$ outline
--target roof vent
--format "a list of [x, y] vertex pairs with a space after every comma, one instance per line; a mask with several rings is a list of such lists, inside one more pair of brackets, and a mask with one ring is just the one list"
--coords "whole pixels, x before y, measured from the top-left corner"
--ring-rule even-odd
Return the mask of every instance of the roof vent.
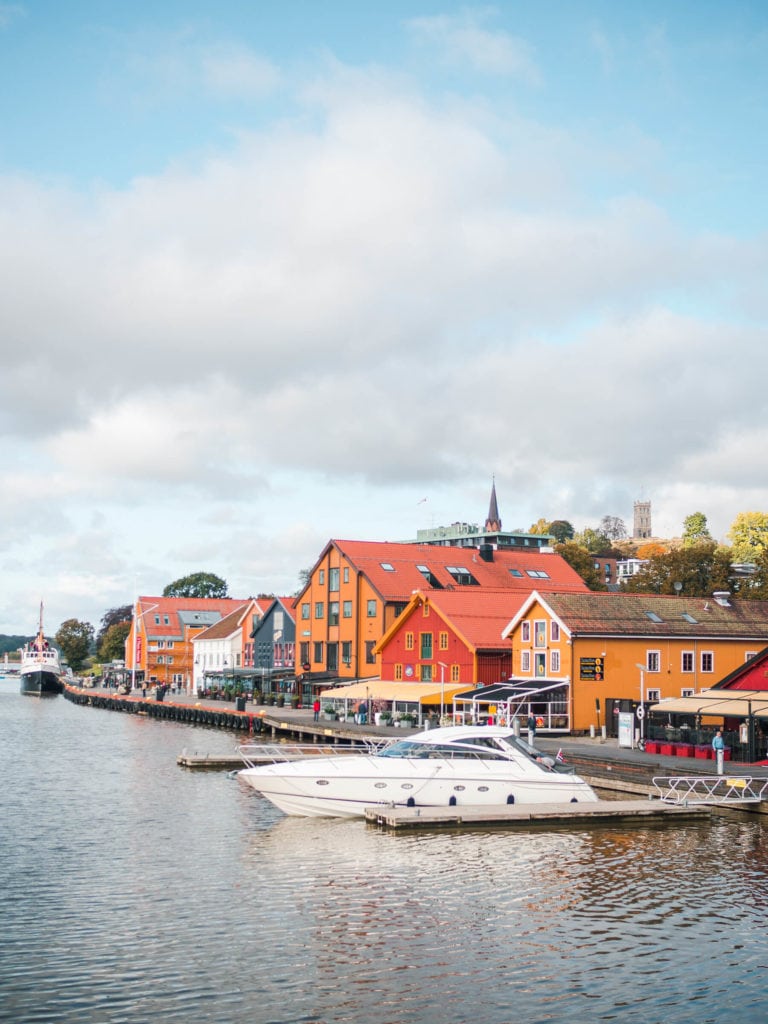
[[714, 591], [713, 596], [714, 600], [720, 605], [724, 607], [730, 607], [730, 591]]

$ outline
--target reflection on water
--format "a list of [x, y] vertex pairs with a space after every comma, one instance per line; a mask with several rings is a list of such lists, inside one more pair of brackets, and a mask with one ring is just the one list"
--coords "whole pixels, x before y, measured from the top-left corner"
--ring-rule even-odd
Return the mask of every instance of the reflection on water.
[[184, 772], [174, 762], [183, 746], [230, 752], [239, 736], [22, 697], [0, 682], [0, 728], [3, 772], [0, 895], [4, 941], [0, 946], [0, 1018], [20, 1022], [211, 1022], [225, 1024], [280, 1022], [480, 1022], [495, 1024], [523, 1021], [761, 1022], [767, 950], [763, 917], [768, 887], [762, 825], [732, 821], [671, 827], [513, 832], [389, 834], [356, 822], [288, 818], [226, 774]]

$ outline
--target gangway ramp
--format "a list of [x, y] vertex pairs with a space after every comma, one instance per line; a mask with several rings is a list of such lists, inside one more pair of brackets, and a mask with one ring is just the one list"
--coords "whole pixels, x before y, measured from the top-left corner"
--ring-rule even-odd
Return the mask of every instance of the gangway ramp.
[[697, 805], [716, 805], [735, 806], [760, 803], [768, 798], [768, 779], [748, 776], [718, 775], [687, 777], [678, 776], [662, 777], [654, 777], [652, 781], [655, 791], [652, 795], [666, 803], [688, 806]]

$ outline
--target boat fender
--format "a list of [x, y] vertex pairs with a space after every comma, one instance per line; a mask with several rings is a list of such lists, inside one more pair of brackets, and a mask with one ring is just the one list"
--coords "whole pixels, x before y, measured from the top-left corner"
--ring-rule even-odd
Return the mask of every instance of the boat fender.
[[514, 794], [509, 793], [507, 797], [506, 804], [511, 805], [515, 803], [515, 798]]
[[449, 800], [449, 806], [456, 806], [457, 803], [456, 796], [452, 794]]
[[572, 797], [570, 801], [572, 803], [577, 803], [578, 801], [576, 797]]
[[406, 806], [411, 807], [415, 807], [415, 797], [411, 796], [407, 798]]

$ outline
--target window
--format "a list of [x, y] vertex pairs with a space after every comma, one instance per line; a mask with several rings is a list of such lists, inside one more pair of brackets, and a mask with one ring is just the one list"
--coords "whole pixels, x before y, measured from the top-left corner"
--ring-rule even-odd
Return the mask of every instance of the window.
[[440, 631], [439, 636], [439, 650], [444, 651], [448, 649], [449, 639], [449, 635], [447, 631]]
[[530, 651], [526, 650], [521, 652], [521, 673], [530, 673], [530, 657], [531, 659]]
[[694, 695], [695, 690], [692, 688], [683, 687], [681, 690], [681, 697], [690, 697]]
[[156, 626], [157, 625], [160, 625], [161, 619], [159, 613], [154, 616]]
[[314, 662], [318, 664], [322, 664], [324, 659], [323, 658], [323, 646], [324, 646], [322, 641], [315, 641], [314, 644]]
[[434, 574], [427, 565], [417, 565], [416, 567], [430, 587], [437, 589], [442, 589], [442, 585]]
[[478, 585], [478, 582], [465, 567], [459, 566], [445, 566], [446, 570], [451, 576], [457, 584], [464, 586], [471, 585]]
[[300, 657], [302, 666], [309, 665], [309, 653], [310, 645], [308, 641], [300, 643]]
[[367, 664], [375, 664], [376, 662], [374, 651], [375, 641], [365, 641], [365, 655]]
[[382, 569], [387, 572], [394, 572], [395, 570], [391, 564], [387, 562], [380, 563]]
[[402, 663], [398, 663], [394, 665], [394, 681], [402, 681], [403, 677], [403, 667]]
[[450, 675], [451, 682], [456, 683], [460, 683], [460, 666], [457, 664], [451, 664]]
[[163, 618], [164, 623], [165, 625], [169, 625], [170, 620], [168, 615], [164, 615]]
[[694, 651], [683, 651], [681, 654], [681, 671], [684, 673], [692, 673], [694, 670]]
[[352, 617], [352, 601], [346, 599], [343, 603], [343, 609], [342, 614], [345, 619]]
[[351, 641], [342, 641], [342, 663], [347, 666], [351, 666], [352, 649], [352, 645]]
[[430, 632], [420, 634], [420, 658], [426, 660], [431, 660], [433, 656], [433, 634]]
[[407, 631], [405, 634], [405, 650], [414, 650], [414, 633], [411, 631]]
[[334, 592], [339, 590], [339, 568], [329, 568], [329, 590]]
[[525, 621], [521, 623], [521, 642], [526, 643], [530, 643], [530, 622]]
[[372, 618], [376, 617], [377, 613], [377, 603], [375, 599], [369, 599], [367, 602], [367, 617]]
[[514, 577], [522, 577], [523, 573], [518, 569], [513, 568], [508, 570], [510, 574]]
[[156, 663], [159, 664], [164, 664], [165, 659], [163, 655], [158, 655], [156, 659]]
[[745, 661], [748, 661], [755, 657], [757, 653], [756, 651], [746, 651], [745, 654]]
[[428, 602], [425, 602], [422, 607], [422, 613], [423, 617], [429, 617], [430, 613], [430, 606]]
[[660, 689], [656, 688], [648, 688], [647, 691], [646, 700], [650, 702], [656, 702], [660, 701], [661, 697], [661, 693]]
[[301, 608], [301, 616], [302, 620], [310, 620], [310, 606], [309, 602], [303, 602]]
[[325, 581], [325, 570], [320, 568], [318, 575], [318, 579], [319, 585], [324, 585]]
[[647, 651], [646, 660], [646, 671], [656, 673], [660, 671], [660, 651]]
[[560, 653], [557, 649], [550, 652], [550, 671], [553, 673], [559, 673], [560, 669]]
[[174, 641], [172, 640], [167, 640], [166, 643], [166, 648], [169, 649], [173, 649], [174, 647]]
[[712, 673], [714, 670], [714, 653], [710, 651], [701, 651], [701, 671], [704, 673]]
[[345, 566], [343, 569], [343, 582], [345, 583], [349, 583], [349, 568]]
[[544, 677], [546, 673], [546, 654], [542, 653], [535, 653], [535, 675], [538, 677]]
[[315, 602], [315, 619], [320, 620], [324, 618], [324, 602]]
[[688, 612], [684, 612], [681, 617], [687, 622], [691, 624], [697, 624], [697, 620]]
[[432, 664], [422, 664], [420, 667], [420, 680], [423, 682], [432, 682]]
[[551, 641], [556, 642], [560, 641], [560, 624], [554, 621], [550, 621], [550, 635]]
[[329, 617], [328, 619], [329, 625], [333, 626], [338, 625], [339, 619], [339, 601], [331, 601], [329, 604]]
[[338, 672], [338, 644], [329, 642], [327, 645], [326, 669], [330, 672]]
[[550, 578], [548, 573], [542, 570], [527, 569], [526, 572], [529, 577], [534, 578], [541, 578], [546, 579]]
[[546, 620], [536, 620], [534, 623], [534, 646], [538, 648], [542, 648], [546, 647]]

